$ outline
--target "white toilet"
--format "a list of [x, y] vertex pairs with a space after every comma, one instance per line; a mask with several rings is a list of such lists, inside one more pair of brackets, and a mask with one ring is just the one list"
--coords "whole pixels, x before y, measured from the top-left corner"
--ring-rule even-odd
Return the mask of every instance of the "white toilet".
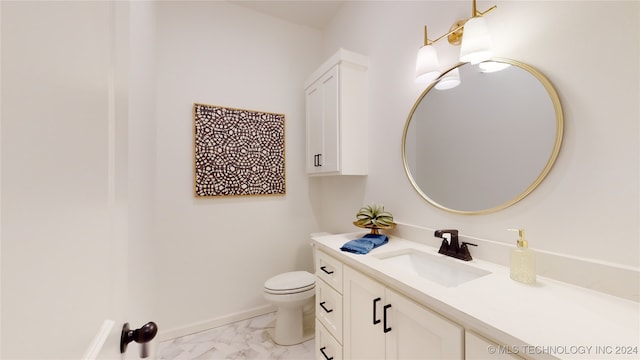
[[313, 312], [314, 308], [315, 282], [315, 276], [309, 272], [303, 271], [294, 271], [281, 274], [273, 277], [267, 280], [264, 285], [264, 295], [265, 299], [277, 307], [277, 311], [274, 330], [269, 332], [274, 342], [280, 345], [290, 345], [299, 344], [314, 337], [313, 324], [313, 317], [306, 321], [304, 314], [305, 310]]

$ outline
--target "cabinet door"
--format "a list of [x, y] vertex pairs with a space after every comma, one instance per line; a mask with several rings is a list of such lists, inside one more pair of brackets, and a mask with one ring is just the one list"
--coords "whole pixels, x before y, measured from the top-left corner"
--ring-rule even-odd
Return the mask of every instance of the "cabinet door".
[[456, 324], [428, 309], [389, 289], [386, 289], [386, 301], [392, 306], [387, 309], [386, 359], [463, 359], [463, 341], [464, 329]]
[[339, 100], [340, 92], [339, 70], [338, 66], [334, 66], [328, 73], [323, 76], [322, 81], [323, 103], [323, 150], [320, 159], [320, 172], [335, 172], [340, 171], [340, 156], [341, 152], [340, 145], [340, 122], [339, 111], [340, 104]]
[[506, 346], [500, 346], [470, 331], [466, 331], [465, 336], [465, 359], [470, 360], [521, 360], [522, 358], [513, 354], [509, 353]]
[[383, 323], [384, 286], [373, 280], [344, 265], [343, 276], [343, 351], [344, 359], [385, 359], [385, 334], [382, 327]]
[[340, 140], [339, 97], [340, 93], [339, 86], [339, 71], [338, 66], [334, 66], [317, 81], [312, 84], [306, 91], [307, 149], [307, 173], [324, 173], [340, 171]]
[[319, 171], [318, 163], [319, 157], [322, 152], [323, 131], [322, 106], [323, 108], [322, 89], [321, 81], [317, 81], [306, 90], [306, 115], [307, 137], [306, 141], [307, 147], [307, 159], [306, 163], [307, 173], [314, 173]]

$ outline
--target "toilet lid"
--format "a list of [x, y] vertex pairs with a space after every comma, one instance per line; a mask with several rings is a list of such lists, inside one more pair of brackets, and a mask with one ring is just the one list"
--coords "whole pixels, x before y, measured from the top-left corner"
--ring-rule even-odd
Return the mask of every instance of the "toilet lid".
[[313, 288], [315, 285], [315, 276], [309, 272], [303, 271], [294, 271], [281, 274], [273, 277], [267, 280], [264, 285], [265, 289], [272, 292], [291, 291], [302, 291]]

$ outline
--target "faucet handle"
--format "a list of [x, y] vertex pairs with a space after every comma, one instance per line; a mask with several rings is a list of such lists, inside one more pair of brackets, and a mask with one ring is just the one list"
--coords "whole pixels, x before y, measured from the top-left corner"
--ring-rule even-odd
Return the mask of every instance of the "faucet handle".
[[459, 259], [461, 259], [465, 261], [469, 261], [472, 260], [472, 257], [467, 246], [467, 245], [478, 246], [477, 244], [470, 243], [466, 242], [462, 242], [462, 245], [460, 246], [459, 255], [460, 255]]
[[441, 245], [438, 252], [441, 254], [447, 254], [449, 250], [450, 243], [451, 242], [446, 239], [443, 238]]

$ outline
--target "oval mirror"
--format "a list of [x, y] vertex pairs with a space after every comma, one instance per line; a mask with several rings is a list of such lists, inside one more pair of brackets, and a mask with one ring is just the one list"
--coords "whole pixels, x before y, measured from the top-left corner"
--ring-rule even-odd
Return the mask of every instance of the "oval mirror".
[[[546, 77], [528, 65], [510, 59], [493, 59], [489, 62], [476, 65], [465, 63], [452, 67], [424, 91], [413, 106], [404, 128], [402, 155], [405, 171], [416, 191], [427, 201], [438, 208], [455, 213], [476, 214], [493, 212], [513, 205], [534, 190], [549, 172], [560, 150], [563, 131], [563, 114], [558, 95]], [[459, 75], [460, 83], [448, 81], [454, 74]]]

